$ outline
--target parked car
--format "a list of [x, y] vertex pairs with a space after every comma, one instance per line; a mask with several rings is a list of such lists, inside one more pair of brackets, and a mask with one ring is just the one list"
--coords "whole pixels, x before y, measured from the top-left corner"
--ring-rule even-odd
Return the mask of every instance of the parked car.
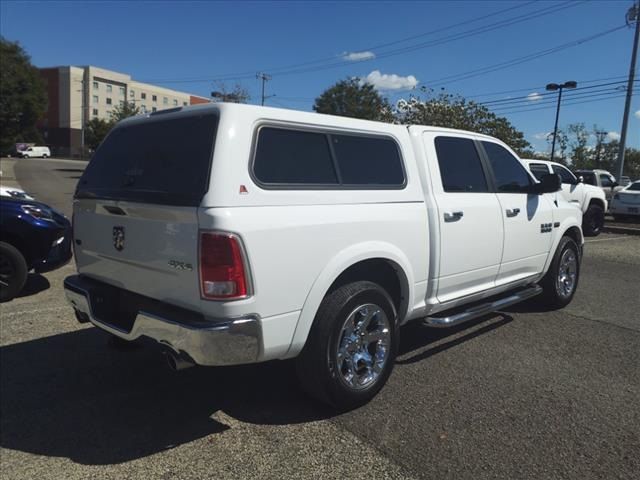
[[622, 176], [620, 177], [620, 181], [619, 183], [621, 187], [625, 187], [632, 183], [630, 177], [626, 176]]
[[561, 308], [571, 301], [578, 285], [583, 242], [581, 211], [555, 194], [561, 187], [559, 175], [549, 174], [537, 182], [513, 151], [499, 140], [480, 134], [430, 126], [406, 126], [265, 107], [223, 103], [172, 109], [120, 121], [97, 150], [79, 182], [74, 198], [75, 259], [79, 274], [65, 278], [65, 292], [80, 322], [88, 322], [124, 340], [152, 337], [167, 349], [170, 367], [178, 369], [194, 365], [233, 365], [294, 358], [300, 383], [314, 397], [343, 410], [367, 402], [383, 387], [395, 364], [401, 326], [414, 319], [435, 327], [450, 327], [535, 296], [551, 308]]
[[36, 157], [47, 158], [51, 156], [49, 147], [43, 146], [28, 146], [25, 150], [17, 151], [18, 155], [22, 158], [32, 158]]
[[640, 181], [635, 181], [620, 191], [614, 194], [610, 207], [610, 211], [616, 220], [622, 220], [628, 217], [636, 217], [640, 216]]
[[583, 231], [586, 236], [596, 236], [600, 234], [604, 222], [608, 204], [603, 190], [595, 186], [584, 183], [572, 173], [563, 165], [555, 162], [533, 159], [523, 159], [523, 160], [535, 177], [539, 180], [545, 175], [552, 173], [560, 175], [562, 182], [562, 194], [567, 201], [578, 205], [583, 213], [583, 220], [582, 227]]
[[577, 170], [574, 172], [577, 177], [582, 177], [583, 182], [586, 184], [595, 186], [602, 189], [608, 202], [610, 202], [612, 197], [615, 192], [624, 188], [620, 186], [613, 175], [609, 172], [605, 170], [593, 169], [595, 170]]
[[0, 301], [8, 301], [18, 295], [23, 288], [27, 279], [28, 272], [32, 270], [41, 273], [52, 270], [68, 262], [71, 257], [71, 224], [64, 216], [45, 204], [28, 199], [0, 196]]
[[30, 195], [23, 190], [19, 188], [13, 187], [4, 187], [0, 186], [0, 196], [9, 197], [19, 199], [34, 200], [34, 197]]

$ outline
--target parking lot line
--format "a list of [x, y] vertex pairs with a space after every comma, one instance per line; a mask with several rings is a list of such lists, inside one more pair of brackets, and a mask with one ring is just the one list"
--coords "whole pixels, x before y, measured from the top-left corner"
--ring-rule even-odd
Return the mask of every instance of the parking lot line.
[[600, 242], [618, 240], [625, 239], [629, 239], [633, 238], [632, 236], [624, 235], [620, 236], [611, 238], [605, 238], [589, 240], [585, 240], [585, 243], [589, 243]]

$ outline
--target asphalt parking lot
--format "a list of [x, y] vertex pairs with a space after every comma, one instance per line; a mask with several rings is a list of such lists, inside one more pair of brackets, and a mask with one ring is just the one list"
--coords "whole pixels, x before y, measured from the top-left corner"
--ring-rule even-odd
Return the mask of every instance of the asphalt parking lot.
[[[290, 362], [227, 368], [195, 368], [176, 373], [167, 370], [158, 346], [147, 344], [123, 350], [111, 344], [103, 331], [77, 323], [62, 294], [62, 280], [74, 271], [73, 264], [44, 275], [32, 275], [23, 296], [0, 306], [0, 479], [158, 478], [162, 479], [241, 478], [403, 478], [472, 479], [496, 478], [567, 479], [637, 479], [640, 465], [640, 236], [604, 234], [587, 242], [579, 288], [572, 304], [562, 311], [544, 312], [533, 301], [450, 330], [433, 330], [414, 323], [402, 329], [401, 353], [390, 381], [378, 397], [361, 409], [340, 415], [311, 402], [298, 390]], [[72, 190], [85, 164], [69, 161], [2, 161], [3, 182], [14, 182], [70, 216]]]

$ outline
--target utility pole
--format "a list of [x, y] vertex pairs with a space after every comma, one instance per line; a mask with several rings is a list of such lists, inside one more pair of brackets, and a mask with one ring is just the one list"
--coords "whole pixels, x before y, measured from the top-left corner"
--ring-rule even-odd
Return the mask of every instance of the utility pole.
[[634, 1], [634, 5], [627, 11], [626, 20], [630, 27], [635, 20], [635, 30], [630, 69], [627, 87], [625, 104], [619, 149], [615, 172], [618, 182], [623, 174], [627, 131], [631, 100], [633, 93], [633, 87], [635, 75], [635, 70], [639, 39], [640, 35], [640, 3]]
[[270, 97], [265, 97], [265, 85], [266, 81], [270, 81], [272, 77], [272, 76], [265, 73], [257, 73], [256, 76], [257, 79], [261, 79], [262, 81], [261, 105], [264, 105], [265, 99]]

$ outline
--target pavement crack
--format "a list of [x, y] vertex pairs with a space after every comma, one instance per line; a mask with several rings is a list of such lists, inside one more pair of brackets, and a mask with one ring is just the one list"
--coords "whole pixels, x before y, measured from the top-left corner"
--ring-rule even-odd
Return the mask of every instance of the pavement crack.
[[565, 310], [564, 314], [573, 318], [585, 320], [596, 323], [604, 324], [608, 326], [633, 332], [637, 334], [640, 333], [640, 330], [616, 324], [611, 323], [603, 320], [595, 319], [583, 316], [584, 315], [579, 315], [566, 311]]

